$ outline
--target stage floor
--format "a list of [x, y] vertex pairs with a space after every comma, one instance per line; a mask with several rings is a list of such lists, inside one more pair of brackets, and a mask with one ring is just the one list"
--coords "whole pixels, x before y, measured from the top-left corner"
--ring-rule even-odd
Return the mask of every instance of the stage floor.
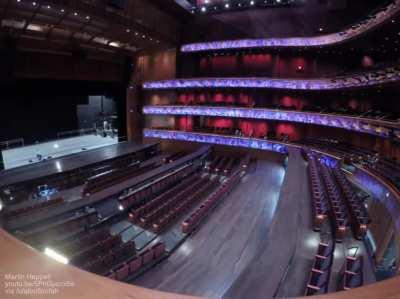
[[57, 140], [49, 142], [41, 143], [2, 151], [4, 167], [5, 170], [14, 168], [35, 163], [41, 162], [36, 155], [41, 155], [42, 159], [57, 158], [72, 154], [73, 154], [118, 143], [118, 138], [104, 137], [97, 135], [87, 135]]
[[73, 154], [66, 156], [48, 160], [40, 163], [35, 163], [3, 171], [0, 172], [0, 187], [9, 185], [37, 178], [55, 174], [68, 171], [106, 160], [126, 155], [134, 152], [142, 150], [155, 145], [155, 143], [145, 145], [138, 143], [123, 142], [115, 144]]

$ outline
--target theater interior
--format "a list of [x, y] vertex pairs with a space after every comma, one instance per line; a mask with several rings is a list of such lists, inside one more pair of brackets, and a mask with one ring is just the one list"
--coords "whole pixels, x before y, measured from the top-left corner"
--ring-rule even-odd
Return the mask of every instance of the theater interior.
[[394, 299], [400, 297], [400, 0], [16, 0], [0, 0], [0, 298], [171, 299], [207, 298], [214, 299], [322, 298], [333, 299]]

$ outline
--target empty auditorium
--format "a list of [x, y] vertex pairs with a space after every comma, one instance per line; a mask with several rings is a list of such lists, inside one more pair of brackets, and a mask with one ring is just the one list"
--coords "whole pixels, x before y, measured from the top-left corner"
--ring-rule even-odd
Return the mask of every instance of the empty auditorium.
[[0, 0], [0, 299], [264, 299], [281, 298], [350, 299], [400, 299], [400, 0]]

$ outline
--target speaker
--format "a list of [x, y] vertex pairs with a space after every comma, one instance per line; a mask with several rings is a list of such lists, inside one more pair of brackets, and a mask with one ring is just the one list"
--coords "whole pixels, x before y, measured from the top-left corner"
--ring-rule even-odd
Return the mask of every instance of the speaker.
[[107, 5], [117, 9], [121, 9], [121, 10], [125, 8], [126, 4], [126, 0], [108, 0], [107, 3]]

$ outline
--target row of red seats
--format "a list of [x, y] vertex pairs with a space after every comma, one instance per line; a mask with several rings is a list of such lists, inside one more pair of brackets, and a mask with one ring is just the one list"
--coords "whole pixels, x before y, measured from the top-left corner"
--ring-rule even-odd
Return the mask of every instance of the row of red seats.
[[185, 179], [177, 185], [158, 196], [137, 209], [132, 209], [129, 215], [130, 219], [134, 221], [145, 215], [149, 213], [154, 209], [158, 207], [169, 199], [175, 196], [191, 185], [197, 178], [197, 176], [192, 175]]
[[229, 162], [229, 158], [225, 157], [221, 157], [223, 158], [218, 162], [213, 170], [214, 170], [214, 173], [218, 173], [222, 172], [225, 168], [226, 164]]
[[165, 243], [159, 243], [143, 252], [139, 255], [129, 260], [117, 268], [110, 271], [106, 276], [112, 279], [123, 281], [135, 275], [144, 267], [160, 259], [165, 253]]
[[120, 235], [110, 236], [103, 240], [99, 240], [95, 243], [88, 247], [83, 248], [79, 251], [74, 253], [70, 258], [71, 263], [75, 265], [80, 265], [84, 263], [89, 260], [93, 260], [99, 256], [107, 254], [111, 249], [115, 247], [120, 246], [122, 242]]
[[367, 211], [364, 205], [360, 199], [357, 195], [353, 187], [340, 169], [336, 168], [333, 169], [333, 173], [343, 192], [345, 201], [349, 210], [350, 218], [355, 238], [362, 239], [365, 235], [367, 231], [369, 219]]
[[305, 296], [318, 295], [327, 293], [329, 285], [330, 277], [331, 273], [331, 269], [334, 257], [334, 242], [323, 243], [321, 242], [318, 247], [317, 252], [315, 256], [313, 266], [310, 273], [305, 292]]
[[189, 175], [194, 171], [194, 166], [189, 165], [177, 172], [172, 173], [160, 180], [138, 191], [118, 199], [120, 204], [125, 208], [134, 207], [141, 204], [145, 201], [149, 199], [154, 195], [174, 184], [178, 182]]
[[230, 158], [228, 162], [225, 166], [223, 172], [225, 176], [229, 176], [231, 173], [235, 165], [236, 161], [236, 159], [234, 158]]
[[348, 221], [347, 210], [346, 206], [344, 202], [343, 196], [339, 187], [336, 183], [330, 170], [324, 163], [320, 163], [320, 173], [322, 174], [327, 192], [330, 205], [330, 213], [332, 220], [334, 228], [335, 237], [336, 241], [341, 242], [347, 231]]
[[200, 185], [199, 189], [195, 190], [193, 194], [190, 195], [185, 199], [179, 202], [178, 205], [173, 208], [167, 213], [165, 214], [153, 224], [153, 229], [157, 234], [169, 227], [171, 223], [186, 211], [207, 194], [213, 191], [219, 184], [219, 180], [213, 179], [215, 180], [210, 180], [204, 184]]
[[35, 202], [30, 205], [23, 207], [15, 209], [11, 209], [5, 212], [5, 216], [10, 218], [13, 217], [18, 217], [23, 216], [30, 213], [42, 211], [50, 208], [54, 208], [56, 206], [61, 205], [64, 201], [65, 200], [61, 197], [57, 197], [57, 198], [44, 201], [40, 202], [39, 203]]
[[208, 178], [200, 178], [200, 174], [194, 174], [193, 177], [193, 183], [187, 186], [178, 193], [168, 199], [160, 205], [146, 214], [140, 217], [140, 224], [144, 226], [148, 225], [148, 224], [152, 223], [162, 215], [166, 213], [175, 206], [181, 201], [188, 196], [189, 196], [204, 184], [208, 181]]
[[210, 161], [212, 162], [207, 163], [209, 164], [205, 166], [205, 169], [211, 171], [209, 172], [213, 171], [223, 158], [222, 156], [217, 156], [213, 158], [214, 159]]
[[310, 180], [310, 184], [312, 204], [313, 226], [314, 231], [320, 231], [321, 227], [327, 216], [328, 211], [328, 207], [327, 196], [323, 181], [318, 171], [317, 163], [317, 159], [314, 154], [308, 153], [306, 157], [308, 161], [308, 172]]
[[93, 259], [86, 262], [82, 269], [98, 274], [105, 275], [112, 269], [116, 267], [127, 260], [131, 257], [136, 254], [136, 250], [134, 241], [130, 241], [117, 246], [112, 249], [104, 255], [97, 256]]
[[223, 183], [217, 190], [217, 191], [210, 195], [197, 210], [190, 215], [182, 224], [181, 229], [183, 233], [188, 233], [192, 231], [201, 221], [208, 213], [212, 209], [237, 185], [241, 178], [241, 170], [239, 170]]
[[164, 202], [160, 202], [157, 206], [153, 202], [153, 208], [147, 213], [140, 217], [140, 223], [145, 226], [150, 223], [151, 223], [156, 219], [166, 212], [175, 205], [177, 204], [177, 202], [188, 196], [195, 190], [200, 187], [202, 183], [206, 183], [204, 179], [200, 179], [200, 174], [195, 174], [190, 178], [192, 179], [191, 183], [183, 185], [181, 189], [179, 189], [177, 193], [172, 195], [171, 197], [166, 198]]
[[341, 278], [341, 282], [339, 286], [339, 290], [347, 290], [359, 287], [363, 285], [363, 256], [353, 257], [348, 256], [346, 259], [343, 274]]
[[184, 152], [176, 152], [178, 153], [174, 153], [164, 158], [163, 161], [165, 163], [170, 163], [177, 160], [182, 157], [186, 155]]
[[152, 163], [148, 165], [142, 166], [135, 164], [132, 166], [124, 167], [126, 168], [117, 169], [104, 173], [88, 179], [85, 184], [82, 193], [83, 196], [89, 196], [94, 193], [98, 192], [118, 183], [119, 183], [131, 178], [142, 174], [158, 167], [157, 163]]
[[99, 240], [102, 240], [108, 237], [109, 237], [109, 232], [107, 228], [103, 228], [105, 229], [99, 229], [93, 232], [87, 233], [83, 236], [72, 241], [65, 243], [57, 249], [68, 257], [70, 255], [77, 251], [90, 246], [94, 243]]

